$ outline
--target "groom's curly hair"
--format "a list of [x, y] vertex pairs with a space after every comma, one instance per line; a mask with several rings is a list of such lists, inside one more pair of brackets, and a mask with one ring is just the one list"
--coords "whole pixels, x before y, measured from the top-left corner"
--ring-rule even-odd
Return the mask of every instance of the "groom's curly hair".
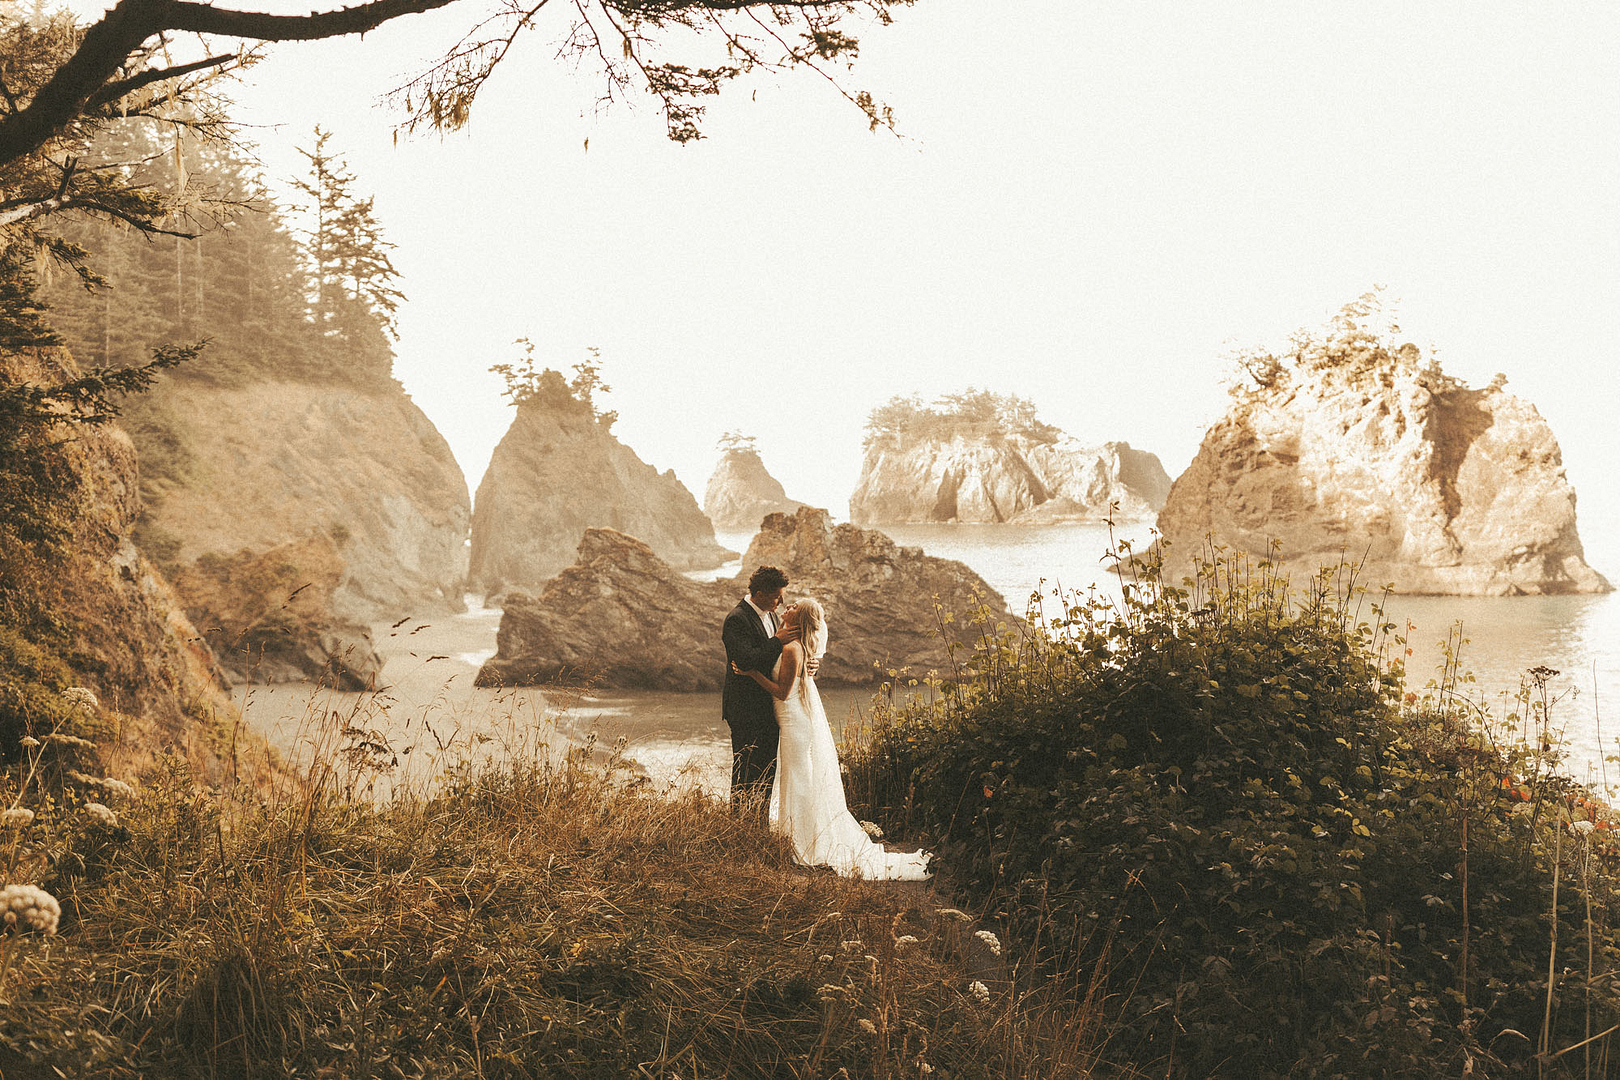
[[784, 588], [788, 585], [789, 580], [786, 574], [775, 566], [767, 565], [762, 565], [755, 570], [749, 580], [749, 591], [751, 595], [759, 595]]

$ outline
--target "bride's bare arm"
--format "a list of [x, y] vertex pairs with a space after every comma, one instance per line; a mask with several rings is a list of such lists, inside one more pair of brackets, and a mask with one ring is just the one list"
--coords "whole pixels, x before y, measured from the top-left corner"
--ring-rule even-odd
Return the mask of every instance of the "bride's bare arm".
[[798, 676], [802, 657], [802, 647], [795, 641], [789, 641], [783, 648], [783, 680], [780, 684], [760, 672], [751, 670], [743, 671], [733, 662], [733, 671], [751, 677], [778, 700], [785, 700], [794, 682]]

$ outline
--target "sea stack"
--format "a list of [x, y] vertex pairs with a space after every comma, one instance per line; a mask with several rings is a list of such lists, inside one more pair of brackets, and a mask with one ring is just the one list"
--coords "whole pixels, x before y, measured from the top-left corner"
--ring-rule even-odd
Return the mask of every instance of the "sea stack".
[[1254, 354], [1242, 360], [1245, 380], [1226, 415], [1209, 430], [1194, 461], [1175, 483], [1158, 521], [1174, 569], [1185, 570], [1208, 538], [1239, 551], [1270, 558], [1275, 540], [1280, 557], [1303, 570], [1347, 560], [1361, 564], [1360, 580], [1373, 587], [1392, 582], [1397, 593], [1496, 595], [1606, 592], [1612, 586], [1586, 563], [1576, 527], [1576, 498], [1564, 472], [1559, 446], [1549, 426], [1531, 404], [1505, 391], [1503, 375], [1483, 389], [1472, 389], [1446, 375], [1413, 344], [1402, 344], [1368, 326], [1369, 296], [1343, 310], [1324, 333], [1297, 335], [1291, 352]]
[[[992, 626], [1014, 623], [1003, 598], [966, 565], [899, 546], [882, 533], [833, 523], [825, 510], [802, 508], [792, 515], [769, 514], [744, 559], [744, 574], [732, 581], [694, 582], [671, 567], [641, 541], [612, 529], [587, 529], [575, 561], [535, 596], [509, 596], [498, 633], [498, 653], [481, 668], [477, 685], [492, 686], [556, 682], [677, 691], [719, 690], [726, 668], [718, 627], [746, 591], [747, 574], [761, 562], [780, 566], [790, 578], [787, 599], [810, 595], [822, 602], [829, 616], [830, 640], [818, 680], [825, 685], [867, 685], [887, 678], [888, 669], [905, 669], [920, 679], [933, 671], [949, 679], [954, 671], [943, 633], [958, 645], [957, 662], [970, 655], [981, 629], [970, 617], [983, 607]], [[934, 604], [956, 616], [952, 622], [933, 618]]]
[[477, 491], [472, 525], [470, 579], [473, 587], [487, 594], [539, 591], [547, 581], [572, 563], [583, 533], [589, 528], [610, 528], [642, 540], [660, 560], [680, 571], [714, 568], [738, 556], [716, 542], [713, 525], [672, 470], [660, 473], [610, 434], [614, 415], [596, 410], [587, 386], [572, 386], [557, 372], [549, 369], [533, 376], [512, 395], [518, 410], [509, 429], [497, 447]]
[[723, 437], [720, 443], [721, 457], [706, 486], [703, 510], [717, 528], [729, 531], [756, 530], [764, 517], [772, 513], [792, 514], [805, 504], [788, 498], [782, 485], [766, 469], [752, 438], [733, 432]]
[[1151, 518], [1162, 504], [1171, 482], [1157, 457], [1118, 441], [1089, 446], [1036, 418], [1034, 404], [1024, 399], [971, 390], [925, 408], [917, 398], [896, 398], [873, 412], [868, 421], [861, 477], [849, 503], [851, 521], [862, 524], [1013, 522], [1027, 524]]

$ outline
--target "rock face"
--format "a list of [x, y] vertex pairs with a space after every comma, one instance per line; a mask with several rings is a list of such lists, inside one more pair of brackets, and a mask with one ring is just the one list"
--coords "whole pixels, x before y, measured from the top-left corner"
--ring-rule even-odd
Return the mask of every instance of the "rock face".
[[[76, 428], [57, 447], [75, 517], [68, 523], [66, 565], [34, 582], [35, 600], [47, 606], [70, 635], [71, 649], [63, 654], [76, 680], [96, 693], [104, 710], [118, 713], [118, 742], [102, 749], [125, 772], [137, 771], [162, 751], [186, 757], [206, 781], [253, 780], [267, 765], [261, 740], [239, 729], [240, 717], [223, 689], [225, 677], [162, 574], [143, 555], [132, 538], [140, 507], [136, 450], [128, 435], [115, 424]], [[49, 386], [79, 373], [64, 349], [40, 348], [0, 352], [0, 388], [10, 381]]]
[[199, 378], [173, 378], [156, 387], [130, 419], [142, 457], [147, 505], [138, 540], [168, 568], [190, 614], [206, 631], [232, 676], [270, 682], [320, 676], [333, 669], [345, 685], [365, 684], [380, 665], [370, 645], [367, 623], [463, 610], [470, 508], [465, 481], [444, 439], [397, 385], [363, 388], [339, 384], [266, 381], [230, 385]]
[[1176, 481], [1158, 521], [1174, 568], [1184, 568], [1209, 534], [1222, 544], [1262, 556], [1279, 540], [1281, 557], [1309, 570], [1344, 557], [1363, 562], [1362, 582], [1393, 582], [1398, 592], [1485, 595], [1609, 591], [1609, 583], [1585, 563], [1576, 528], [1575, 495], [1566, 478], [1557, 441], [1533, 406], [1502, 390], [1503, 377], [1486, 389], [1469, 389], [1430, 366], [1420, 369], [1417, 347], [1386, 343], [1347, 314], [1322, 339], [1301, 338], [1296, 352], [1286, 357], [1258, 356], [1245, 361], [1254, 382], [1206, 435], [1196, 459]]
[[788, 498], [783, 487], [766, 469], [757, 451], [748, 447], [729, 450], [724, 453], [706, 486], [703, 510], [717, 528], [732, 531], [756, 529], [767, 514], [776, 513], [792, 514], [805, 504]]
[[[478, 685], [528, 684], [560, 680], [614, 687], [694, 691], [719, 690], [726, 669], [719, 631], [724, 617], [746, 592], [746, 576], [759, 564], [776, 564], [789, 575], [788, 600], [809, 594], [824, 603], [829, 619], [829, 646], [818, 681], [828, 685], [864, 685], [885, 677], [884, 668], [909, 668], [918, 678], [933, 670], [948, 675], [952, 670], [934, 613], [935, 599], [958, 618], [948, 629], [959, 642], [976, 637], [967, 617], [982, 603], [994, 621], [1011, 622], [1004, 600], [967, 566], [897, 545], [883, 534], [849, 525], [833, 525], [826, 511], [804, 508], [792, 515], [771, 514], [744, 558], [745, 573], [731, 582], [692, 582], [658, 558], [646, 544], [615, 530], [589, 529], [579, 545], [578, 561], [549, 582], [539, 597], [512, 596], [501, 619], [497, 654], [479, 672]], [[958, 658], [972, 651], [965, 644]]]
[[582, 533], [590, 527], [611, 528], [642, 539], [662, 560], [680, 570], [714, 568], [737, 556], [716, 543], [713, 526], [672, 470], [660, 474], [609, 433], [610, 419], [596, 416], [589, 403], [571, 398], [558, 376], [555, 392], [535, 395], [520, 403], [512, 425], [497, 447], [477, 492], [472, 528], [470, 576], [473, 587], [489, 594], [511, 590], [535, 592], [572, 562]]
[[1171, 483], [1156, 455], [1116, 441], [1088, 447], [1068, 435], [1049, 440], [1018, 434], [960, 435], [881, 439], [870, 442], [864, 458], [860, 481], [849, 502], [851, 520], [861, 524], [944, 522], [1010, 522], [1034, 524], [1106, 519], [1114, 503], [1121, 518], [1149, 518], [1162, 505]]

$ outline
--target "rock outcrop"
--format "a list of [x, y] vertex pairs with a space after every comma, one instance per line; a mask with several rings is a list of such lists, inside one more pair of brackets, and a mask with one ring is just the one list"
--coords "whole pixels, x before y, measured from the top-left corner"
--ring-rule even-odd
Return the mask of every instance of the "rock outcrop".
[[[126, 774], [138, 771], [161, 752], [185, 757], [209, 783], [260, 778], [269, 766], [262, 741], [240, 728], [240, 717], [224, 690], [224, 676], [163, 575], [145, 558], [132, 538], [140, 508], [136, 447], [116, 424], [72, 427], [70, 438], [54, 440], [48, 465], [68, 513], [60, 563], [35, 577], [20, 594], [6, 597], [11, 611], [35, 604], [47, 610], [69, 647], [59, 651], [74, 680], [96, 693], [100, 710], [117, 718], [115, 741], [101, 744], [101, 753]], [[19, 382], [47, 387], [79, 375], [65, 349], [32, 348], [0, 352], [0, 388]], [[32, 644], [35, 652], [55, 650], [54, 636]], [[22, 558], [20, 550], [9, 548], [4, 557]], [[0, 685], [19, 673], [2, 671]]]
[[1253, 356], [1244, 361], [1254, 385], [1238, 394], [1228, 413], [1209, 430], [1194, 461], [1176, 481], [1157, 524], [1169, 546], [1172, 569], [1184, 569], [1209, 535], [1220, 544], [1265, 557], [1279, 541], [1282, 558], [1305, 570], [1347, 559], [1362, 563], [1361, 580], [1372, 585], [1392, 582], [1398, 592], [1479, 595], [1608, 591], [1611, 585], [1586, 563], [1576, 528], [1575, 495], [1565, 476], [1557, 440], [1534, 406], [1504, 391], [1502, 376], [1486, 389], [1468, 389], [1430, 365], [1421, 368], [1418, 348], [1383, 341], [1346, 310], [1323, 338], [1302, 338], [1289, 356]]
[[477, 492], [472, 527], [470, 579], [474, 588], [489, 593], [536, 591], [571, 563], [583, 532], [589, 528], [610, 528], [640, 538], [663, 560], [681, 571], [717, 567], [737, 556], [716, 542], [713, 526], [672, 470], [660, 473], [610, 434], [611, 418], [598, 415], [588, 401], [576, 399], [558, 374], [548, 371], [538, 390], [521, 399], [513, 423], [495, 450]]
[[697, 583], [681, 575], [638, 539], [610, 529], [588, 529], [579, 545], [577, 561], [552, 580], [537, 597], [513, 596], [508, 601], [498, 634], [498, 652], [478, 673], [479, 686], [559, 682], [678, 691], [719, 690], [726, 670], [718, 627], [746, 591], [746, 574], [764, 562], [779, 566], [789, 575], [788, 600], [807, 594], [821, 601], [828, 612], [830, 640], [819, 679], [825, 685], [864, 685], [883, 679], [887, 668], [906, 668], [919, 677], [934, 670], [948, 677], [952, 670], [934, 603], [957, 617], [945, 630], [967, 656], [978, 629], [968, 619], [982, 604], [993, 623], [1012, 621], [1004, 600], [967, 566], [899, 546], [882, 533], [849, 525], [833, 525], [826, 511], [804, 508], [792, 515], [770, 514], [744, 557], [745, 574], [730, 582]]
[[750, 444], [725, 450], [706, 486], [703, 510], [718, 530], [739, 531], [757, 529], [765, 516], [772, 513], [792, 514], [805, 504], [788, 498], [782, 485], [767, 471], [759, 454]]
[[138, 540], [168, 570], [191, 616], [208, 632], [222, 662], [235, 678], [269, 682], [318, 677], [334, 671], [344, 685], [364, 685], [380, 666], [369, 640], [368, 623], [463, 610], [470, 508], [465, 480], [444, 439], [397, 384], [354, 386], [330, 382], [222, 381], [182, 376], [165, 380], [131, 410], [130, 426], [140, 449], [147, 506]]
[[1122, 519], [1150, 518], [1162, 504], [1171, 482], [1156, 455], [1116, 441], [1088, 447], [1072, 437], [993, 433], [989, 435], [951, 434], [871, 440], [864, 457], [860, 481], [849, 502], [851, 520], [860, 524], [947, 522], [1009, 522], [1033, 524], [1103, 520], [1116, 513]]

